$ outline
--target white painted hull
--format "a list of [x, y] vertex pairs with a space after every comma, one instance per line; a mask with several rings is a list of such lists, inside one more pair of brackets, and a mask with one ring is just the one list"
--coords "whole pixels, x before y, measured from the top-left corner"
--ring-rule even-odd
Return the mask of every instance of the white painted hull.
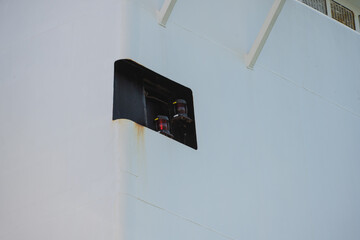
[[[51, 1], [18, 1], [2, 0], [0, 6], [0, 239], [8, 240], [23, 239], [121, 239], [130, 240], [153, 239], [252, 239], [256, 240], [275, 239], [360, 239], [360, 174], [360, 67], [360, 39], [358, 33], [296, 1], [287, 0], [252, 70], [246, 68], [246, 57], [274, 1], [219, 1], [177, 1], [165, 27], [159, 25], [157, 12], [164, 2], [159, 0]], [[127, 58], [193, 90], [198, 149], [195, 150], [126, 119], [112, 121], [114, 61]]]

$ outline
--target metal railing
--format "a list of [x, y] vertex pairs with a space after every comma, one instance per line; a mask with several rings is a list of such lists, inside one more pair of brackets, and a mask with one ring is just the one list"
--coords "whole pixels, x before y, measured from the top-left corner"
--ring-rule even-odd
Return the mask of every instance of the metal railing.
[[330, 2], [331, 7], [331, 11], [332, 17], [333, 18], [342, 23], [355, 30], [355, 23], [354, 14], [351, 10], [332, 0]]
[[302, 2], [311, 7], [327, 15], [327, 13], [326, 0], [302, 0]]

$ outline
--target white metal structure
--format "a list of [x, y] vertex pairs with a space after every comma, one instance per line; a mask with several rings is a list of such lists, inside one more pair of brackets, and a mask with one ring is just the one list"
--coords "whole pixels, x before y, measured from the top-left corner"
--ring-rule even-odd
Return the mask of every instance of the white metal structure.
[[[360, 34], [295, 0], [286, 1], [252, 70], [248, 69], [246, 55], [250, 50], [273, 5], [273, 0], [237, 0], [177, 1], [164, 28], [158, 24], [158, 10], [163, 8], [164, 0], [59, 0], [49, 1], [1, 0], [0, 8], [0, 240], [7, 240], [104, 240], [141, 240], [145, 239], [164, 240], [202, 239], [213, 240], [281, 240], [312, 239], [321, 240], [360, 240], [360, 80]], [[193, 149], [125, 119], [112, 121], [114, 61], [126, 58], [130, 59], [193, 90], [198, 149]]]
[[163, 5], [161, 9], [158, 14], [158, 16], [159, 20], [158, 20], [160, 25], [165, 26], [167, 21], [170, 16], [170, 15], [177, 0], [165, 0]]
[[276, 0], [273, 5], [256, 39], [248, 55], [246, 55], [246, 63], [247, 67], [251, 69], [253, 68], [260, 53], [270, 33], [283, 6], [285, 2], [285, 0]]

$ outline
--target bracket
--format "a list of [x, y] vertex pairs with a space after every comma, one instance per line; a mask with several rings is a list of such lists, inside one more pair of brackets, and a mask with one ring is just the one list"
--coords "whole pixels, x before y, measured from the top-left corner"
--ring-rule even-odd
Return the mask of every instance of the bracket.
[[259, 56], [268, 37], [279, 15], [286, 0], [275, 0], [263, 25], [252, 47], [249, 52], [245, 57], [246, 64], [249, 69], [253, 69], [258, 57]]
[[170, 15], [177, 0], [165, 0], [161, 9], [158, 13], [158, 22], [161, 26], [165, 27]]

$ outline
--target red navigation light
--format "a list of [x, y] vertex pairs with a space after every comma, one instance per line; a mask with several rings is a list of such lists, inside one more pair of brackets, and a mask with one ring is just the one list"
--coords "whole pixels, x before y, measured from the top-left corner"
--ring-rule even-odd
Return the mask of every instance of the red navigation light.
[[160, 119], [162, 118], [159, 118], [158, 123], [158, 128], [161, 132], [161, 130], [168, 131], [169, 129], [169, 125], [167, 116], [165, 120], [165, 118]]
[[161, 133], [169, 137], [173, 138], [173, 136], [170, 132], [170, 127], [169, 118], [167, 116], [159, 115], [154, 119], [154, 120], [156, 124], [156, 130]]

